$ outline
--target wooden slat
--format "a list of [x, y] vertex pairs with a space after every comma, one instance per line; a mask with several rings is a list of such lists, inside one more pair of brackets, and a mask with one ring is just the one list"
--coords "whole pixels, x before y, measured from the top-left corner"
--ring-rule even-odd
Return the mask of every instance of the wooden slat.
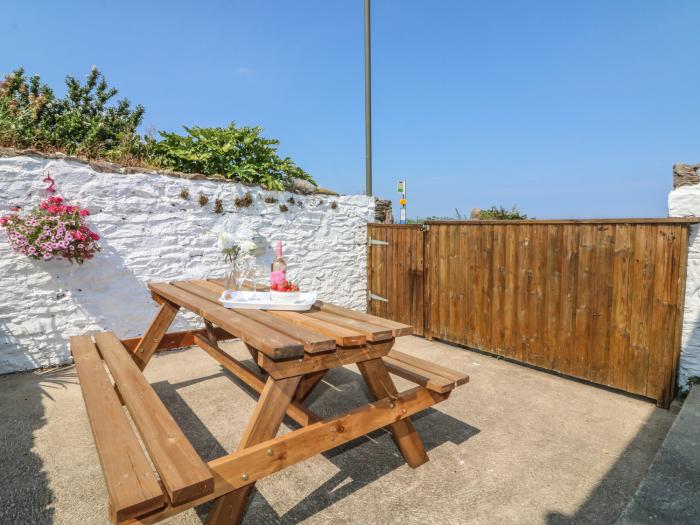
[[[195, 344], [202, 349], [218, 362], [227, 370], [255, 391], [261, 393], [265, 384], [265, 380], [258, 376], [221, 349], [213, 346], [202, 336], [195, 336]], [[287, 415], [302, 426], [304, 426], [319, 420], [318, 416], [299, 403], [291, 403], [287, 411]]]
[[[423, 444], [410, 419], [406, 418], [390, 423], [388, 427], [396, 444], [410, 467], [416, 468], [429, 460]], [[394, 399], [398, 398], [398, 393], [382, 359], [374, 359], [358, 363], [358, 367], [375, 400], [382, 400], [387, 398]]]
[[275, 361], [263, 354], [258, 355], [258, 364], [274, 378], [280, 379], [286, 377], [298, 376], [339, 367], [344, 365], [356, 363], [360, 361], [382, 357], [388, 353], [394, 343], [394, 339], [377, 343], [369, 343], [364, 346], [348, 348], [344, 350], [336, 352], [308, 355], [303, 359], [295, 360]]
[[413, 335], [413, 326], [401, 323], [391, 320], [349, 309], [318, 300], [314, 306], [322, 311], [351, 319], [384, 327], [391, 330], [394, 337], [409, 335]]
[[160, 399], [148, 383], [128, 352], [113, 333], [101, 333], [94, 336], [97, 346], [111, 373], [117, 387], [129, 410], [130, 414], [157, 469], [171, 502], [176, 505], [199, 497], [209, 493], [213, 490], [213, 479], [211, 473], [180, 429]]
[[[194, 336], [203, 333], [203, 330], [187, 330], [185, 331], [171, 332], [164, 335], [160, 343], [156, 349], [156, 352], [187, 347], [194, 345]], [[142, 337], [133, 338], [121, 339], [121, 342], [129, 352], [133, 353]], [[218, 341], [236, 338], [224, 330], [217, 327], [215, 329], [217, 342]]]
[[[296, 377], [278, 381], [268, 378], [262, 393], [237, 448], [240, 451], [275, 437], [282, 422], [286, 410], [290, 403], [300, 378]], [[230, 493], [218, 500], [207, 516], [205, 525], [237, 525], [241, 521], [254, 484], [249, 484]]]
[[168, 301], [163, 301], [160, 306], [157, 315], [136, 347], [133, 353], [133, 358], [141, 370], [143, 370], [160, 344], [165, 334], [172, 323], [179, 309], [179, 305], [173, 303]]
[[[168, 506], [163, 510], [143, 517], [138, 520], [128, 520], [123, 525], [151, 525], [174, 515], [188, 508], [196, 506], [260, 479], [313, 456], [335, 448], [392, 423], [401, 421], [435, 404], [447, 399], [447, 394], [439, 394], [417, 386], [394, 397], [388, 397], [358, 408], [328, 420], [317, 423], [233, 453], [208, 463], [215, 476], [215, 489], [211, 496], [204, 497], [176, 508]], [[244, 480], [243, 473], [249, 475]]]
[[163, 507], [166, 502], [165, 496], [129, 422], [93, 342], [88, 336], [76, 336], [70, 338], [70, 346], [77, 372], [98, 455], [104, 476], [109, 498], [109, 510], [110, 520], [114, 523], [146, 513]]
[[154, 293], [184, 307], [198, 315], [208, 320], [274, 359], [284, 359], [304, 356], [304, 347], [300, 342], [248, 318], [242, 316], [231, 310], [167, 283], [152, 283], [148, 285]]
[[[336, 349], [335, 340], [327, 336], [271, 315], [267, 311], [257, 310], [234, 309], [236, 313], [250, 319], [275, 331], [288, 336], [303, 344], [305, 352], [314, 353], [332, 351]], [[172, 285], [216, 303], [224, 289], [216, 283], [204, 280], [195, 280], [191, 281], [174, 281]]]
[[635, 255], [632, 265], [632, 278], [633, 286], [631, 299], [633, 306], [631, 314], [630, 353], [628, 358], [627, 379], [627, 391], [642, 395], [647, 395], [646, 389], [651, 342], [651, 330], [655, 268], [654, 261], [656, 246], [656, 235], [657, 227], [653, 225], [638, 226], [634, 247]]
[[394, 374], [416, 383], [429, 389], [436, 392], [444, 393], [452, 390], [458, 386], [466, 383], [470, 379], [467, 375], [458, 373], [427, 361], [397, 351], [393, 351], [384, 358], [387, 369]]
[[392, 349], [387, 355], [389, 357], [401, 362], [409, 364], [419, 368], [424, 368], [430, 370], [434, 375], [438, 375], [444, 377], [453, 382], [458, 386], [467, 383], [470, 377], [466, 374], [414, 356], [409, 354]]
[[294, 395], [294, 400], [301, 403], [312, 393], [314, 389], [322, 380], [326, 376], [327, 372], [326, 370], [321, 370], [323, 371], [314, 372], [303, 376]]
[[360, 321], [312, 308], [311, 310], [304, 312], [298, 312], [303, 316], [314, 318], [345, 328], [358, 331], [366, 337], [367, 341], [378, 342], [393, 339], [392, 331], [386, 327]]
[[613, 260], [613, 282], [612, 315], [609, 328], [609, 353], [610, 385], [626, 385], [626, 374], [627, 360], [630, 349], [630, 291], [634, 288], [630, 274], [633, 246], [634, 226], [622, 224], [616, 226]]
[[367, 340], [365, 335], [356, 330], [344, 327], [318, 319], [306, 316], [299, 312], [287, 311], [269, 311], [270, 314], [278, 318], [284, 319], [290, 322], [307, 328], [311, 330], [327, 336], [335, 338], [336, 344], [343, 347], [350, 347], [364, 345]]

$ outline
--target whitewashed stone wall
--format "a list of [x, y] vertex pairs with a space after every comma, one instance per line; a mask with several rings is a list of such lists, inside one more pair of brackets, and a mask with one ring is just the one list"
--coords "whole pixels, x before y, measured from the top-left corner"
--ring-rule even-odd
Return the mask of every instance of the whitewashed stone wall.
[[[682, 329], [681, 352], [679, 365], [678, 386], [686, 391], [689, 377], [700, 377], [700, 239], [698, 225], [693, 225], [690, 230], [685, 301]], [[669, 216], [675, 217], [700, 216], [700, 185], [688, 185], [676, 188], [668, 195]]]
[[[302, 288], [319, 290], [320, 298], [353, 308], [364, 309], [366, 298], [366, 224], [374, 219], [374, 199], [364, 196], [301, 195], [266, 191], [260, 188], [220, 181], [183, 179], [148, 173], [125, 174], [97, 172], [84, 163], [30, 156], [0, 158], [0, 214], [7, 214], [13, 205], [29, 209], [45, 196], [43, 179], [49, 172], [57, 181], [58, 193], [70, 203], [90, 209], [89, 225], [102, 236], [102, 252], [81, 266], [62, 261], [35, 261], [11, 252], [4, 234], [0, 233], [0, 374], [71, 362], [66, 339], [71, 335], [103, 330], [114, 330], [121, 338], [142, 334], [157, 310], [147, 290], [147, 282], [183, 278], [222, 277], [224, 268], [213, 231], [220, 226], [244, 235], [261, 235], [267, 239], [268, 251], [258, 259], [266, 265], [272, 260], [274, 242], [282, 238], [291, 278], [299, 281]], [[255, 199], [250, 207], [235, 208], [234, 198], [250, 191]], [[173, 329], [186, 329], [193, 321], [179, 316]], [[278, 203], [265, 203], [265, 196], [274, 196], [290, 210], [281, 212]], [[224, 214], [213, 213], [216, 198], [223, 200]], [[208, 204], [201, 207], [197, 200], [201, 192], [209, 198]], [[180, 197], [183, 189], [189, 193], [189, 201]], [[292, 195], [297, 204], [285, 202]]]

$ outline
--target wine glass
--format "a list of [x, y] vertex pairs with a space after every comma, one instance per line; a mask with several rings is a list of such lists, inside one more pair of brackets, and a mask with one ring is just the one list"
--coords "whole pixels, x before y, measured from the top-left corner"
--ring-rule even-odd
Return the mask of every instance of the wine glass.
[[244, 269], [240, 268], [235, 271], [233, 276], [236, 289], [239, 292], [243, 290], [243, 285], [245, 281], [246, 277], [246, 272]]
[[253, 285], [254, 297], [258, 298], [257, 291], [258, 284], [262, 284], [262, 280], [264, 276], [263, 268], [257, 265], [253, 265], [250, 271], [250, 275]]

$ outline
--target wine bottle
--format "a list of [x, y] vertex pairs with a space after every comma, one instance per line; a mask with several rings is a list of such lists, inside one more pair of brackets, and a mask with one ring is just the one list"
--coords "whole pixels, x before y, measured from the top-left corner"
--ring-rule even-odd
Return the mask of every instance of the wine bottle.
[[273, 260], [271, 266], [270, 281], [270, 285], [286, 280], [286, 273], [287, 265], [285, 260], [282, 256], [282, 241], [278, 239], [276, 247], [276, 258]]

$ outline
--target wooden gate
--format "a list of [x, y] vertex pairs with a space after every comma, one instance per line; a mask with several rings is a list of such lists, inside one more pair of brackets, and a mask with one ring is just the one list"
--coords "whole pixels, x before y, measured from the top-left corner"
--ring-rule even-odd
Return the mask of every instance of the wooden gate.
[[368, 225], [368, 313], [413, 325], [416, 335], [424, 335], [424, 243], [422, 225]]
[[[371, 225], [369, 237], [390, 243], [382, 250], [372, 244], [369, 260], [370, 291], [387, 299], [389, 303], [368, 302], [373, 313], [416, 325], [423, 319], [423, 334], [657, 400], [660, 405], [667, 406], [673, 396], [680, 341], [689, 219], [636, 220], [430, 222], [426, 233], [418, 227]], [[416, 281], [424, 275], [424, 291]], [[409, 281], [411, 293], [405, 296]]]

